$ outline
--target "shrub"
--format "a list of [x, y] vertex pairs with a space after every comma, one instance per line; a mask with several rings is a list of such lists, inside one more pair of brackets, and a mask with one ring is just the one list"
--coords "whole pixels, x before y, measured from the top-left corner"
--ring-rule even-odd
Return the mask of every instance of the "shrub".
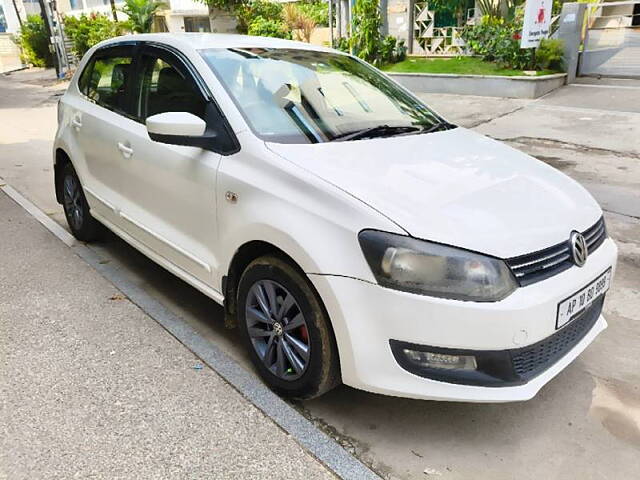
[[468, 27], [463, 31], [462, 36], [471, 51], [488, 61], [495, 61], [498, 65], [515, 69], [525, 69], [531, 66], [533, 57], [533, 49], [520, 49], [521, 29], [521, 22], [507, 22], [502, 19], [485, 17], [478, 25]]
[[334, 48], [343, 52], [348, 53], [350, 52], [350, 48], [348, 39], [345, 37], [340, 37], [334, 40]]
[[552, 39], [543, 39], [536, 50], [534, 60], [534, 49], [524, 49], [520, 48], [522, 18], [517, 14], [514, 22], [508, 22], [503, 19], [484, 17], [478, 25], [469, 27], [464, 30], [462, 35], [469, 49], [474, 53], [480, 56], [485, 60], [496, 62], [499, 66], [522, 70], [530, 68], [561, 70], [562, 66], [563, 44], [562, 40]]
[[[403, 40], [398, 40], [392, 36], [383, 37], [380, 33], [382, 21], [380, 13], [378, 0], [356, 0], [353, 10], [352, 33], [348, 45], [355, 55], [377, 66], [384, 64], [402, 61], [406, 56], [406, 47]], [[340, 39], [336, 45], [337, 49], [348, 51], [342, 43]]]
[[250, 24], [257, 20], [260, 16], [264, 20], [270, 20], [277, 23], [282, 16], [283, 7], [282, 4], [266, 0], [255, 0], [251, 2], [243, 3], [238, 4], [235, 11], [237, 19], [237, 30], [241, 33], [248, 33]]
[[265, 17], [258, 16], [248, 25], [248, 34], [256, 36], [273, 37], [289, 39], [291, 38], [291, 33], [283, 21], [276, 19], [276, 20], [264, 18]]
[[18, 42], [21, 47], [23, 61], [39, 67], [49, 67], [53, 66], [53, 57], [49, 47], [49, 40], [42, 16], [36, 15], [29, 15], [23, 24], [18, 38]]
[[563, 56], [564, 42], [560, 39], [542, 39], [536, 51], [536, 62], [538, 67], [542, 69], [551, 69], [560, 71], [564, 69], [563, 62]]
[[297, 40], [303, 40], [310, 43], [311, 36], [316, 26], [316, 23], [314, 19], [305, 13], [294, 3], [289, 3], [284, 5], [282, 15], [283, 20], [287, 27], [294, 35]]
[[317, 27], [328, 27], [328, 2], [308, 0], [303, 0], [295, 4], [296, 6], [305, 17], [313, 19]]
[[126, 23], [115, 22], [105, 15], [92, 13], [88, 16], [83, 14], [78, 18], [69, 16], [64, 18], [64, 26], [67, 37], [71, 40], [74, 52], [78, 57], [82, 57], [91, 47], [102, 41], [119, 35], [125, 32], [126, 28]]
[[384, 64], [402, 62], [406, 57], [406, 53], [407, 49], [403, 39], [398, 40], [396, 37], [389, 35], [382, 40], [379, 50], [379, 62]]

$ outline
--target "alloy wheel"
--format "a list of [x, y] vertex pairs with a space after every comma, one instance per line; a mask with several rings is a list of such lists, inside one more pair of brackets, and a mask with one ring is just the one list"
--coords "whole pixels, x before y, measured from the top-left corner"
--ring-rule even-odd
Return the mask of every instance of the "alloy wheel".
[[80, 185], [75, 177], [71, 175], [66, 175], [63, 184], [63, 198], [65, 210], [70, 221], [74, 229], [79, 230], [82, 228], [84, 217]]
[[279, 378], [290, 381], [300, 378], [307, 369], [310, 356], [310, 345], [309, 333], [305, 319], [299, 304], [291, 293], [279, 283], [269, 280], [260, 280], [255, 283], [248, 292], [245, 308], [245, 316], [250, 340], [258, 356], [266, 367]]

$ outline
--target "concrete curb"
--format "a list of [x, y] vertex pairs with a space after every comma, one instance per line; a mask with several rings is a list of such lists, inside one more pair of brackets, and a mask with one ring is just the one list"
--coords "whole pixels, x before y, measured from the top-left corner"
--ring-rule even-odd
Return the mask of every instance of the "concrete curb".
[[511, 76], [442, 74], [410, 73], [399, 73], [385, 72], [392, 78], [413, 92], [424, 93], [442, 93], [464, 95], [471, 95], [531, 99], [538, 98], [564, 85], [567, 75], [563, 73], [540, 76]]
[[253, 374], [246, 370], [214, 344], [204, 338], [181, 319], [150, 295], [131, 282], [120, 272], [108, 263], [103, 263], [99, 255], [88, 246], [76, 240], [73, 236], [45, 214], [36, 206], [7, 184], [0, 183], [0, 189], [22, 207], [60, 240], [67, 245], [80, 257], [114, 285], [135, 304], [211, 368], [277, 425], [289, 434], [306, 450], [340, 478], [357, 480], [362, 479], [379, 479], [379, 476], [345, 450], [330, 437], [316, 427], [290, 405], [270, 390]]

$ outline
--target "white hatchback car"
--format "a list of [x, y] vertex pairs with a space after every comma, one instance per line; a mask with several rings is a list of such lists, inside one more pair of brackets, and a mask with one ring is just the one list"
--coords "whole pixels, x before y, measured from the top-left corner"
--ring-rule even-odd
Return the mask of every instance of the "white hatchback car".
[[59, 105], [59, 125], [54, 145], [56, 195], [78, 240], [92, 241], [103, 225], [166, 268], [224, 306], [228, 320], [236, 322], [259, 374], [272, 388], [285, 395], [304, 398], [320, 395], [341, 382], [371, 392], [425, 399], [495, 402], [528, 399], [583, 351], [607, 325], [600, 312], [615, 269], [617, 247], [607, 235], [601, 209], [581, 185], [541, 162], [498, 142], [449, 123], [384, 74], [348, 54], [291, 41], [230, 35], [192, 34], [152, 34], [115, 38], [88, 51]]

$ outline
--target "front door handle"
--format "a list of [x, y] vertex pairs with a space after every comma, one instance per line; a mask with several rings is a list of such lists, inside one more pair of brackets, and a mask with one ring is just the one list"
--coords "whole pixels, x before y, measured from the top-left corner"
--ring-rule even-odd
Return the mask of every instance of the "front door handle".
[[117, 146], [120, 151], [125, 158], [130, 158], [133, 154], [133, 149], [130, 147], [124, 144], [125, 143], [118, 142]]
[[73, 118], [71, 122], [73, 127], [77, 130], [78, 130], [82, 127], [82, 123], [80, 119], [77, 116]]

